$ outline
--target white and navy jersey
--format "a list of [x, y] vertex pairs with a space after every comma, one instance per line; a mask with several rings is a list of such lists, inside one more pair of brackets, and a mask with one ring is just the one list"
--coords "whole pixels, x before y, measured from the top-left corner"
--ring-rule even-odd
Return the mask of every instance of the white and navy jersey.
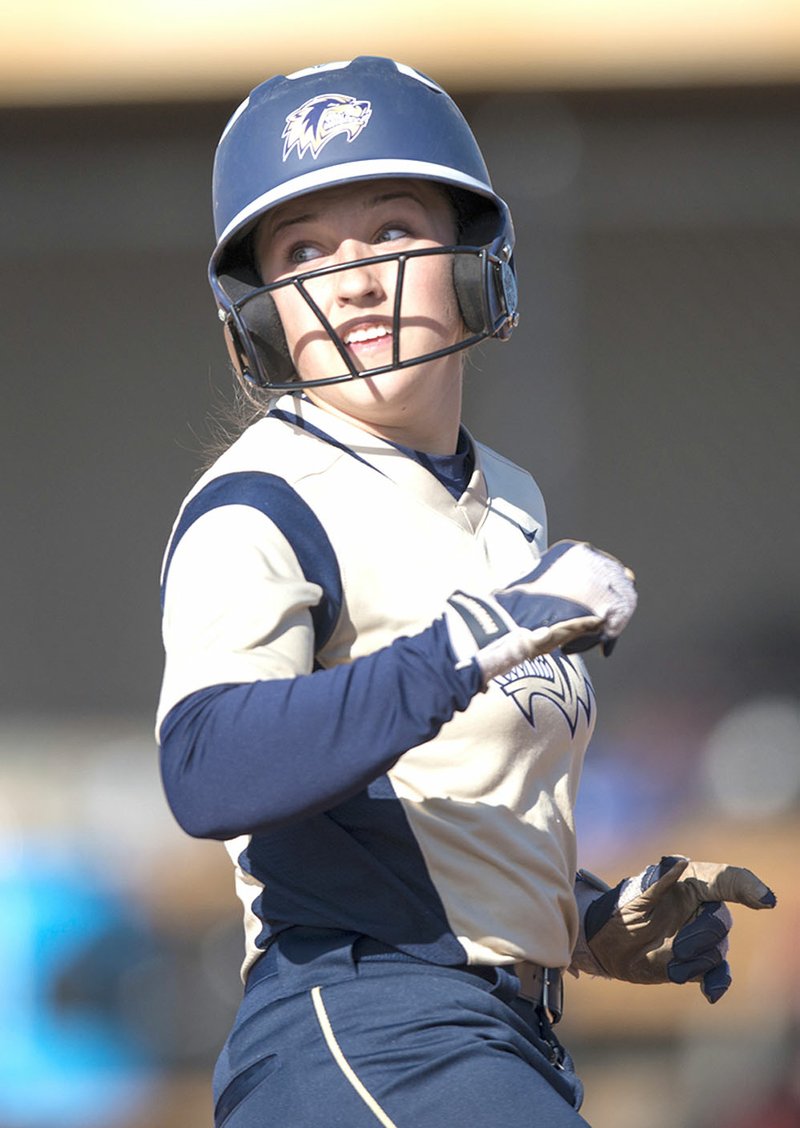
[[475, 464], [465, 488], [452, 491], [424, 457], [399, 449], [304, 400], [287, 394], [268, 415], [251, 426], [198, 482], [180, 512], [166, 555], [163, 576], [165, 670], [157, 723], [166, 792], [177, 819], [190, 834], [227, 840], [245, 909], [247, 969], [276, 932], [295, 924], [353, 930], [435, 963], [505, 963], [523, 960], [560, 968], [569, 964], [578, 924], [572, 885], [576, 862], [572, 813], [583, 757], [594, 722], [594, 695], [580, 659], [555, 653], [517, 667], [482, 691], [477, 663], [457, 670], [441, 614], [454, 589], [486, 594], [530, 573], [546, 543], [544, 506], [531, 475], [466, 437]]

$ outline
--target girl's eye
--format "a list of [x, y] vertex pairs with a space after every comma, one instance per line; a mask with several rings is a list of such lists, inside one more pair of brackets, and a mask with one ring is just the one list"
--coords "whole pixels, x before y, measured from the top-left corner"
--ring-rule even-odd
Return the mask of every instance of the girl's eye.
[[408, 237], [409, 233], [408, 229], [399, 225], [388, 225], [379, 232], [375, 239], [375, 243], [389, 242]]
[[292, 266], [300, 266], [312, 261], [319, 256], [320, 253], [314, 246], [306, 244], [299, 244], [291, 249], [288, 256], [288, 260]]

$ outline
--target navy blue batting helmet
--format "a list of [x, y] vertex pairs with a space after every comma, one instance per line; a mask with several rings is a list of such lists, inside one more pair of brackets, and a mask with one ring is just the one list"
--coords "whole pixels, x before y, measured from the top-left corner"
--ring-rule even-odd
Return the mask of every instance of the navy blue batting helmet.
[[[468, 334], [447, 352], [465, 348], [487, 337], [508, 338], [517, 321], [516, 280], [513, 262], [514, 234], [509, 208], [493, 189], [483, 157], [468, 124], [451, 98], [433, 81], [412, 68], [384, 58], [363, 56], [348, 62], [330, 63], [270, 79], [254, 89], [229, 120], [217, 147], [213, 178], [213, 208], [217, 242], [209, 266], [209, 277], [235, 365], [246, 383], [278, 389], [297, 379], [270, 291], [283, 282], [264, 287], [254, 265], [250, 235], [264, 214], [284, 202], [325, 188], [375, 179], [413, 178], [442, 184], [454, 202], [458, 225], [457, 245], [445, 249], [453, 255], [454, 286]], [[432, 354], [394, 362], [380, 369], [358, 370], [340, 348], [348, 370], [315, 384], [362, 377], [430, 359]], [[302, 273], [291, 282], [303, 292]]]

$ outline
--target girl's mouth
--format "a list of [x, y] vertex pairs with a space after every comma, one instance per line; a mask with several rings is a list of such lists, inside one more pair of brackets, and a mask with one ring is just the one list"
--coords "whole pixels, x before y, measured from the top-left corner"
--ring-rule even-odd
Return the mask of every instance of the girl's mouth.
[[375, 324], [367, 326], [359, 326], [348, 331], [343, 337], [343, 343], [348, 346], [359, 346], [368, 345], [374, 342], [379, 342], [391, 337], [391, 331], [387, 326]]

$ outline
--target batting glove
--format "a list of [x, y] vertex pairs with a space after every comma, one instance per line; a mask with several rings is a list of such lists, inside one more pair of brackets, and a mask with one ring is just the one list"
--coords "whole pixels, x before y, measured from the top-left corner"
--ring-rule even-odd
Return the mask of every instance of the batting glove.
[[559, 541], [544, 553], [534, 571], [507, 588], [484, 597], [457, 591], [451, 596], [444, 616], [459, 666], [477, 659], [483, 675], [483, 685], [522, 662], [560, 647], [566, 653], [582, 651], [599, 644], [607, 656], [635, 610], [637, 600], [633, 573], [615, 558], [584, 542]]
[[[726, 902], [739, 903], [753, 909], [773, 908], [777, 902], [771, 890], [748, 869], [714, 863], [694, 862], [682, 856], [664, 856], [659, 863], [605, 891], [597, 892], [597, 879], [581, 871], [576, 889], [579, 903], [584, 902], [582, 934], [573, 959], [573, 969], [634, 983], [697, 982], [709, 1003], [716, 1003], [731, 985], [731, 972], [726, 958], [732, 918]], [[594, 889], [587, 902], [586, 889], [594, 884]]]

